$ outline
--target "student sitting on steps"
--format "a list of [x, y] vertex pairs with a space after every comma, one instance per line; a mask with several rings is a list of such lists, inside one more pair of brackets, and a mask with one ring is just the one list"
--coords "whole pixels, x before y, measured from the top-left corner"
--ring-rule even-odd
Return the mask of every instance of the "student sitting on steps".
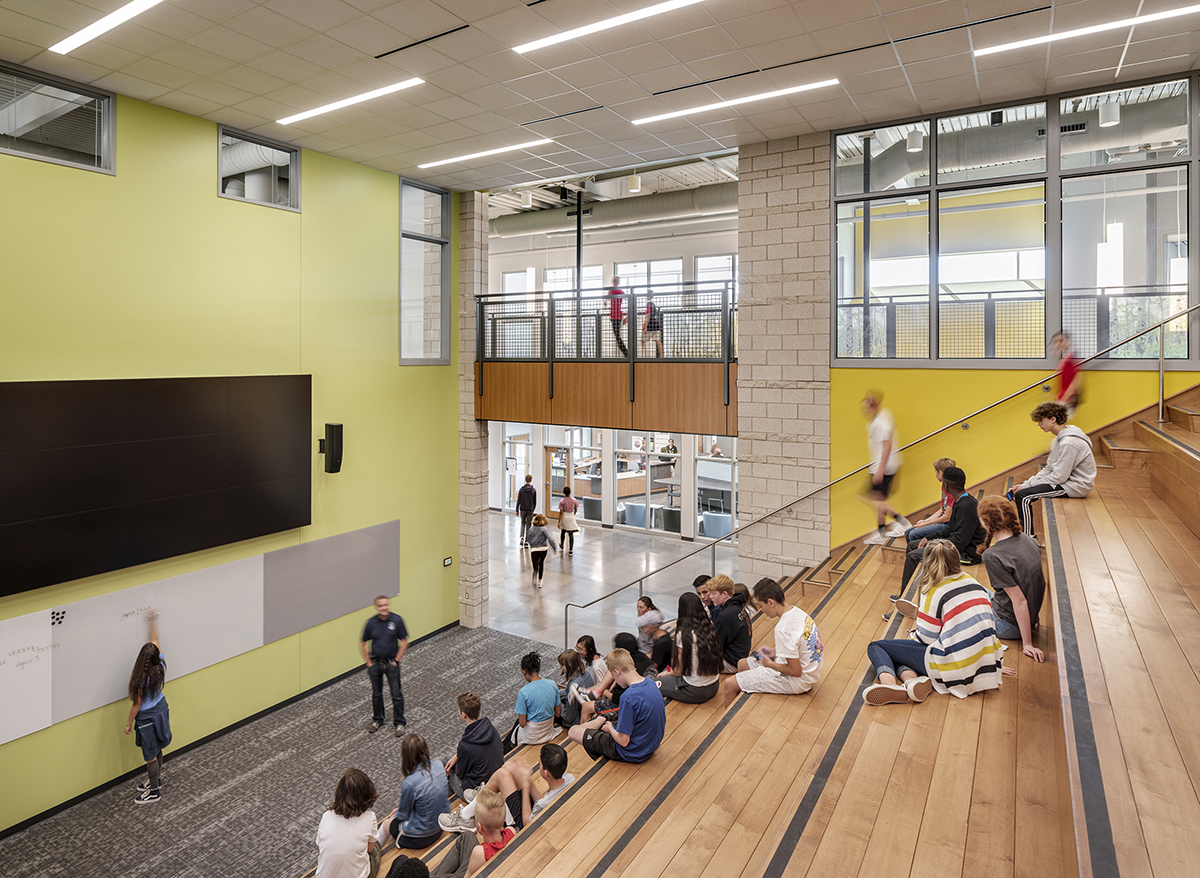
[[[617, 718], [621, 696], [625, 687], [616, 682], [615, 677], [606, 665], [605, 675], [590, 689], [576, 687], [568, 690], [568, 698], [574, 697], [582, 708], [580, 723], [588, 723], [595, 715], [607, 715], [614, 723]], [[636, 640], [632, 634], [620, 633], [613, 637], [613, 647], [624, 650], [631, 655], [637, 674], [652, 677], [656, 676], [655, 665], [649, 657], [637, 650]]]
[[801, 609], [787, 603], [783, 590], [775, 580], [763, 578], [753, 588], [754, 599], [765, 616], [778, 620], [774, 631], [776, 648], [762, 647], [752, 656], [739, 661], [737, 674], [727, 678], [724, 685], [726, 707], [742, 692], [755, 693], [800, 694], [809, 691], [819, 678], [822, 664], [823, 646], [815, 622]]
[[516, 705], [517, 720], [503, 741], [503, 750], [505, 754], [521, 744], [540, 744], [552, 739], [559, 733], [553, 720], [561, 714], [556, 683], [540, 678], [540, 655], [536, 652], [530, 652], [521, 658], [521, 672], [527, 683], [519, 690]]
[[722, 652], [722, 664], [721, 673], [732, 674], [737, 672], [738, 663], [749, 656], [752, 644], [752, 636], [746, 608], [748, 594], [743, 590], [739, 592], [738, 587], [727, 576], [718, 575], [709, 582], [711, 600], [718, 610], [713, 622]]
[[466, 724], [455, 756], [448, 761], [445, 768], [450, 788], [460, 799], [465, 799], [465, 790], [476, 788], [486, 782], [493, 772], [503, 764], [503, 746], [498, 732], [488, 717], [480, 718], [481, 704], [478, 694], [466, 692], [458, 695], [457, 704], [461, 720]]
[[[575, 780], [573, 775], [566, 772], [568, 758], [563, 746], [552, 743], [541, 746], [539, 766], [530, 766], [516, 756], [495, 772], [484, 788], [493, 791], [505, 798], [505, 824], [520, 832], [525, 828]], [[451, 814], [441, 815], [440, 824], [444, 830], [454, 832], [474, 832], [476, 827], [476, 808], [474, 801]], [[547, 785], [547, 792], [538, 798], [532, 779], [540, 774]]]
[[1023, 531], [1033, 537], [1032, 518], [1033, 503], [1044, 497], [1086, 497], [1094, 487], [1097, 471], [1090, 438], [1080, 428], [1067, 424], [1068, 410], [1062, 403], [1048, 402], [1038, 405], [1031, 413], [1031, 418], [1043, 431], [1054, 435], [1046, 465], [1015, 488], [1007, 496], [1016, 504]]
[[500, 793], [486, 787], [478, 792], [473, 803], [475, 810], [475, 825], [479, 835], [478, 840], [475, 831], [462, 832], [454, 846], [450, 848], [443, 860], [431, 872], [431, 878], [471, 878], [481, 870], [485, 864], [508, 845], [515, 836], [515, 830], [504, 826], [505, 804]]
[[[978, 517], [978, 504], [974, 496], [965, 491], [966, 477], [964, 471], [957, 467], [948, 467], [943, 474], [943, 486], [953, 499], [952, 512], [943, 538], [956, 546], [960, 552], [961, 564], [972, 565], [980, 563], [979, 546], [986, 540], [986, 533]], [[902, 577], [902, 590], [906, 588], [913, 574], [921, 563], [930, 540], [923, 539], [909, 543]]]
[[606, 656], [606, 662], [616, 684], [624, 687], [618, 719], [614, 725], [605, 715], [569, 729], [570, 739], [581, 744], [594, 761], [604, 756], [611, 760], [638, 763], [644, 762], [652, 756], [664, 737], [666, 720], [664, 699], [654, 680], [645, 678], [636, 672], [632, 656], [624, 649], [615, 649]]

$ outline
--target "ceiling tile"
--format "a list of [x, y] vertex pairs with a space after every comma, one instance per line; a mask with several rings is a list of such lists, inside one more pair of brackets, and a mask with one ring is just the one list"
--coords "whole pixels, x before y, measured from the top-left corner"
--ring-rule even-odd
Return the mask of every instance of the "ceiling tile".
[[903, 69], [909, 81], [914, 84], [929, 82], [950, 77], [974, 75], [973, 56], [964, 54], [927, 61], [918, 62], [904, 65]]
[[187, 9], [168, 3], [161, 3], [137, 16], [137, 23], [148, 30], [179, 40], [183, 40], [211, 26], [211, 22]]
[[787, 64], [793, 64], [820, 56], [823, 52], [817, 41], [807, 34], [803, 34], [785, 39], [776, 40], [746, 49], [745, 54], [754, 66], [764, 68]]
[[507, 47], [511, 47], [560, 33], [562, 29], [557, 28], [532, 9], [523, 5], [472, 21], [472, 25]]
[[289, 86], [289, 80], [274, 76], [247, 65], [239, 65], [213, 74], [211, 78], [218, 82], [227, 84], [252, 94], [267, 94]]
[[101, 67], [70, 56], [64, 56], [44, 51], [28, 60], [30, 67], [39, 71], [85, 83], [93, 84], [111, 72]]
[[252, 114], [262, 120], [276, 120], [284, 118], [295, 113], [295, 108], [287, 104], [283, 104], [264, 96], [257, 96], [236, 105], [234, 109]]
[[[1052, 21], [1051, 11], [1045, 10], [973, 26], [969, 29], [974, 50], [1049, 35]], [[1027, 52], [1041, 51], [1044, 58], [1045, 46], [1040, 46], [1016, 51]], [[999, 58], [1000, 54], [985, 58]], [[1028, 56], [1022, 60], [1031, 60]]]
[[129, 22], [105, 34], [101, 39], [113, 45], [139, 55], [147, 56], [163, 50], [176, 42], [174, 38], [156, 32], [143, 27], [133, 22]]
[[494, 110], [506, 108], [528, 103], [526, 98], [505, 86], [496, 84], [464, 93], [463, 97], [480, 106], [488, 107]]
[[315, 31], [325, 32], [358, 17], [363, 10], [338, 0], [268, 0], [263, 6]]
[[272, 47], [253, 39], [243, 36], [232, 30], [223, 26], [217, 25], [194, 35], [186, 41], [190, 44], [238, 62], [244, 63], [268, 54], [272, 51]]
[[229, 69], [235, 66], [235, 62], [194, 46], [184, 43], [177, 43], [153, 57], [158, 60], [170, 63], [175, 66], [203, 76], [210, 76]]
[[[969, 21], [979, 21], [997, 17], [1023, 13], [1042, 4], [1029, 3], [1029, 0], [963, 0], [967, 11], [967, 17]], [[888, 3], [894, 6], [898, 3], [903, 4], [906, 0], [881, 0], [881, 5]], [[896, 11], [893, 9], [886, 9], [885, 11]]]
[[[470, 21], [479, 16], [481, 4], [478, 0], [436, 0], [439, 6], [460, 17], [465, 21]], [[493, 13], [526, 5], [525, 0], [488, 0], [487, 5], [489, 12]], [[347, 0], [357, 5], [364, 2], [379, 2], [379, 0]]]
[[663, 39], [659, 41], [664, 49], [681, 62], [687, 63], [733, 52], [739, 50], [737, 45], [720, 27], [714, 26]]
[[204, 99], [223, 106], [231, 106], [254, 97], [251, 93], [213, 79], [202, 79], [180, 89], [183, 93]]
[[446, 54], [458, 63], [471, 59], [502, 52], [511, 52], [510, 49], [483, 32], [472, 27], [449, 35], [434, 42], [435, 47]]
[[10, 10], [65, 29], [71, 34], [93, 23], [103, 15], [99, 12], [73, 0], [5, 0], [5, 4]]
[[978, 93], [975, 77], [971, 74], [917, 83], [915, 81], [912, 86], [915, 96], [924, 109], [926, 102], [939, 101], [946, 98], [958, 98], [958, 106], [968, 107], [977, 103]]
[[216, 110], [220, 109], [223, 105], [179, 91], [175, 91], [164, 95], [156, 99], [156, 104], [194, 116], [201, 117]]
[[122, 71], [130, 75], [157, 84], [165, 86], [170, 90], [181, 88], [194, 82], [200, 78], [199, 74], [193, 73], [152, 58], [144, 58], [133, 63], [124, 66]]
[[109, 70], [117, 70], [144, 57], [143, 55], [111, 44], [100, 40], [93, 40], [70, 53], [72, 57]]
[[359, 16], [336, 27], [322, 31], [328, 36], [360, 52], [373, 56], [395, 49], [412, 41], [405, 34], [370, 16]]
[[[698, 30], [711, 28], [717, 25], [717, 21], [711, 17], [705, 3], [700, 5], [688, 7], [640, 20], [637, 24], [651, 39], [662, 41], [677, 35], [684, 35]], [[590, 45], [591, 36], [580, 41]], [[639, 2], [635, 8], [643, 8], [643, 4]]]
[[313, 36], [318, 32], [260, 5], [226, 21], [224, 25], [233, 29], [244, 35], [257, 40], [275, 48], [282, 48]]
[[221, 22], [258, 5], [257, 0], [206, 0], [203, 4], [199, 5], [188, 0], [172, 0], [180, 5], [213, 22]]
[[[841, 0], [835, 3], [824, 0], [802, 0], [793, 4], [794, 12], [811, 33], [852, 23], [878, 18], [878, 11], [874, 0]], [[865, 44], [874, 40], [864, 40]]]
[[881, 18], [876, 18], [847, 25], [837, 26], [815, 31], [810, 34], [818, 45], [821, 54], [825, 54], [859, 49], [888, 41], [888, 37]]
[[[853, 95], [854, 104], [862, 111], [869, 114], [873, 111], [885, 111], [890, 107], [896, 107], [897, 111], [892, 118], [902, 118], [916, 114], [915, 100], [910, 88], [906, 85], [894, 88]], [[887, 117], [871, 116], [877, 121], [885, 121]]]
[[743, 48], [758, 46], [771, 42], [785, 40], [796, 37], [807, 36], [809, 27], [802, 22], [791, 7], [780, 6], [769, 10], [724, 23], [724, 29], [736, 44]]
[[541, 72], [536, 74], [519, 78], [506, 83], [509, 88], [531, 100], [539, 100], [545, 97], [561, 94], [571, 90], [570, 86], [550, 73]]
[[736, 51], [711, 58], [701, 59], [688, 62], [687, 67], [699, 80], [703, 81], [749, 73], [758, 70], [757, 66], [744, 52]]
[[1121, 20], [1136, 15], [1141, 4], [1136, 0], [1081, 0], [1071, 3], [1056, 3], [1054, 11], [1054, 30], [1060, 32], [1116, 20]]
[[425, 104], [424, 108], [448, 120], [460, 120], [480, 113], [482, 108], [462, 98], [454, 96], [437, 101]]
[[364, 53], [359, 52], [323, 34], [319, 34], [286, 47], [287, 52], [315, 64], [328, 69], [336, 69], [364, 58]]
[[684, 67], [675, 67], [632, 76], [629, 78], [651, 94], [673, 89], [695, 85], [701, 80]]
[[982, 70], [978, 73], [981, 92], [1008, 88], [1010, 95], [1014, 92], [1034, 94], [1041, 92], [1046, 74], [1046, 63], [1039, 60], [992, 70]]
[[436, 73], [461, 66], [454, 59], [434, 48], [432, 43], [412, 47], [377, 60], [392, 67], [407, 76], [415, 76], [428, 80]]
[[935, 31], [959, 26], [968, 23], [962, 0], [941, 0], [943, 1], [884, 15], [884, 20], [892, 38], [896, 39], [921, 34], [930, 34]]
[[145, 101], [151, 101], [170, 91], [167, 87], [120, 72], [114, 72], [96, 80], [93, 84], [104, 89]]
[[746, 16], [759, 14], [778, 8], [792, 5], [792, 0], [739, 0], [735, 3], [712, 3], [709, 13], [716, 21], [732, 21]]
[[371, 13], [374, 17], [403, 33], [408, 34], [412, 40], [420, 40], [460, 26], [466, 22], [430, 0], [402, 0]]
[[522, 56], [510, 51], [506, 51], [465, 62], [467, 66], [489, 77], [498, 82], [507, 82], [521, 76], [530, 75], [541, 71], [539, 66]]
[[583, 90], [589, 99], [604, 106], [613, 106], [645, 97], [649, 94], [640, 84], [628, 79], [624, 79]]
[[303, 81], [319, 74], [323, 68], [295, 56], [282, 51], [276, 51], [267, 55], [248, 61], [246, 66], [289, 82]]
[[1059, 57], [1052, 56], [1048, 65], [1048, 76], [1053, 78], [1103, 70], [1115, 70], [1120, 60], [1122, 52], [1122, 47], [1113, 47]]
[[582, 89], [615, 81], [623, 78], [622, 74], [608, 62], [599, 58], [592, 58], [566, 66], [554, 68], [553, 74], [566, 83], [576, 89]]
[[37, 56], [42, 51], [41, 47], [14, 39], [7, 36], [0, 29], [0, 57], [8, 59], [13, 63], [23, 64]]
[[895, 43], [895, 53], [904, 64], [912, 63], [972, 52], [973, 48], [967, 29], [947, 33], [935, 34]]
[[678, 61], [663, 48], [656, 43], [652, 43], [634, 48], [621, 50], [606, 56], [606, 60], [625, 76], [632, 76], [678, 65]]

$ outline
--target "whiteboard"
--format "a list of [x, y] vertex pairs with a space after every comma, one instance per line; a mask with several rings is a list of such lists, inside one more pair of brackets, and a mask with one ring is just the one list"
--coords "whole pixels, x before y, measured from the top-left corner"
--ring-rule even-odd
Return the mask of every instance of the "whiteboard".
[[51, 612], [45, 611], [0, 621], [0, 691], [3, 697], [3, 706], [0, 710], [0, 744], [16, 739], [51, 724]]
[[127, 698], [128, 681], [137, 654], [149, 637], [148, 611], [159, 608], [159, 638], [170, 680], [261, 646], [263, 618], [263, 561], [260, 555], [57, 607], [53, 612], [62, 615], [60, 624], [52, 626], [52, 700], [51, 721], [56, 723], [109, 703]]

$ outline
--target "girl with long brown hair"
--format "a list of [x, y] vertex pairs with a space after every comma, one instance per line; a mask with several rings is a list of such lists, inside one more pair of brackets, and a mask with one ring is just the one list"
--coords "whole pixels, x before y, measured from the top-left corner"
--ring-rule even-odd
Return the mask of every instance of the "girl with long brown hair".
[[722, 651], [714, 626], [700, 598], [692, 592], [686, 592], [679, 598], [677, 628], [675, 639], [675, 656], [669, 673], [658, 676], [664, 699], [694, 704], [706, 702], [718, 693], [720, 687], [719, 674], [722, 664]]
[[393, 836], [399, 849], [423, 849], [432, 846], [442, 833], [438, 820], [439, 816], [450, 812], [448, 783], [445, 768], [440, 760], [430, 758], [426, 742], [422, 735], [409, 733], [401, 741], [401, 792], [397, 810], [381, 824], [377, 841], [381, 847]]
[[161, 768], [164, 748], [170, 744], [172, 737], [169, 718], [169, 709], [163, 691], [165, 680], [165, 661], [159, 648], [157, 622], [159, 614], [157, 609], [149, 613], [150, 641], [143, 645], [135, 661], [128, 686], [128, 695], [131, 705], [125, 729], [127, 735], [137, 729], [136, 741], [141, 748], [147, 766], [148, 778], [139, 785], [135, 803], [142, 804], [157, 802], [161, 797]]

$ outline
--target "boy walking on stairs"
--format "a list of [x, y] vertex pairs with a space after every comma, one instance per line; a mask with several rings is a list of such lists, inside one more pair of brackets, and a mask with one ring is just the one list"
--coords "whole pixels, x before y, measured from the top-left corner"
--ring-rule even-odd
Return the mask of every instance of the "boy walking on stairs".
[[885, 525], [887, 515], [892, 515], [896, 526], [896, 537], [911, 528], [911, 522], [889, 505], [888, 498], [893, 488], [893, 483], [902, 463], [894, 417], [888, 409], [882, 406], [883, 393], [877, 390], [868, 390], [860, 405], [864, 416], [868, 419], [867, 430], [869, 453], [872, 461], [869, 467], [870, 480], [867, 490], [860, 499], [877, 509], [877, 534], [869, 536], [864, 542], [868, 544], [883, 544], [890, 535]]

